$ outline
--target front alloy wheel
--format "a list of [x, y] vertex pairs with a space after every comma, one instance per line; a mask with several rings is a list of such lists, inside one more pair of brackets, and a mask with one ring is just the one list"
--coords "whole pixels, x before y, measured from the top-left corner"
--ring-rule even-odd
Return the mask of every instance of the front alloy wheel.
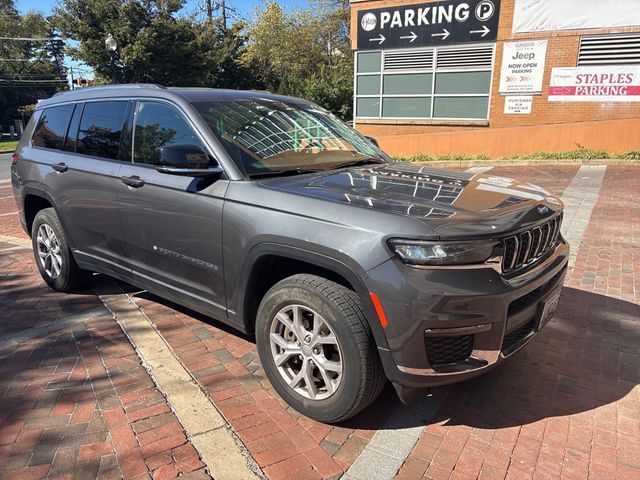
[[297, 393], [306, 398], [313, 400], [326, 399], [335, 393], [342, 381], [342, 356], [340, 346], [332, 329], [322, 316], [310, 308], [300, 305], [290, 305], [281, 309], [272, 320], [270, 332], [271, 355], [279, 373], [288, 385]]
[[386, 381], [370, 327], [366, 319], [358, 295], [347, 287], [325, 278], [309, 274], [296, 274], [275, 284], [263, 297], [257, 313], [256, 326], [256, 340], [260, 359], [266, 375], [276, 391], [286, 402], [302, 414], [319, 421], [333, 423], [348, 419], [369, 405], [379, 394]]

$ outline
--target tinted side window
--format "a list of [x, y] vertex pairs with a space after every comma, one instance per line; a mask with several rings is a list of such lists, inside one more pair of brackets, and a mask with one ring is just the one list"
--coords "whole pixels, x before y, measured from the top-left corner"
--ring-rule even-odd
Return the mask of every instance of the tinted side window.
[[46, 108], [42, 113], [34, 132], [32, 139], [32, 143], [34, 146], [53, 149], [62, 150], [63, 148], [65, 137], [74, 107], [73, 105], [63, 105]]
[[77, 140], [77, 153], [112, 159], [118, 159], [120, 143], [127, 106], [127, 101], [114, 101], [112, 102], [91, 102], [85, 104]]
[[134, 138], [134, 163], [159, 164], [159, 148], [170, 145], [193, 145], [206, 150], [199, 138], [181, 113], [176, 109], [168, 105], [160, 103], [139, 101], [137, 105]]

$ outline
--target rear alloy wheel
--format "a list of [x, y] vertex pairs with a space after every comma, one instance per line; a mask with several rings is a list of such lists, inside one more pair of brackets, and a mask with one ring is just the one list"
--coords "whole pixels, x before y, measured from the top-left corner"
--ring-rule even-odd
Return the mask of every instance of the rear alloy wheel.
[[34, 219], [32, 227], [32, 245], [36, 262], [41, 276], [48, 285], [55, 290], [63, 292], [71, 292], [79, 289], [86, 285], [92, 273], [80, 269], [76, 263], [68, 244], [57, 214], [53, 208], [46, 208], [38, 212]]
[[342, 285], [318, 276], [306, 274], [298, 274], [280, 281], [265, 294], [258, 310], [256, 328], [256, 339], [261, 362], [268, 378], [279, 395], [290, 405], [304, 415], [323, 422], [332, 423], [343, 421], [355, 415], [367, 406], [378, 396], [386, 381], [370, 328], [364, 315], [361, 303], [356, 293]]
[[37, 252], [41, 265], [45, 272], [51, 279], [55, 279], [60, 276], [63, 263], [59, 242], [52, 228], [47, 224], [42, 224], [38, 229], [36, 240], [37, 244]]

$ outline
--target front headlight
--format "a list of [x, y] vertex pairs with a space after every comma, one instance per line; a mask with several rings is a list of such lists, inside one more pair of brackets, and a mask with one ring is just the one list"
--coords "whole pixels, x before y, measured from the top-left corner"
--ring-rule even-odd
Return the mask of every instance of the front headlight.
[[478, 264], [483, 263], [493, 256], [494, 249], [499, 242], [482, 241], [460, 242], [435, 242], [419, 241], [399, 239], [392, 239], [388, 242], [392, 249], [400, 258], [405, 263], [409, 265], [426, 266], [436, 266], [457, 265]]

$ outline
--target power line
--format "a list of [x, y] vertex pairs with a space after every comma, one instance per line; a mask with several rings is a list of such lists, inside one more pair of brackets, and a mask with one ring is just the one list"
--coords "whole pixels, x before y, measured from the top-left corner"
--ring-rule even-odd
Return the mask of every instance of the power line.
[[4, 84], [7, 83], [59, 83], [61, 82], [66, 83], [69, 82], [65, 79], [61, 79], [57, 80], [53, 79], [47, 80], [29, 80], [9, 79], [0, 79], [0, 83]]
[[0, 77], [12, 76], [16, 77], [45, 77], [47, 78], [64, 76], [64, 73], [42, 73], [38, 74], [26, 73], [8, 73], [10, 72], [4, 73], [0, 72]]
[[63, 41], [66, 39], [62, 37], [38, 37], [34, 38], [24, 37], [0, 37], [0, 40], [23, 41], [36, 41], [40, 42], [57, 41]]

